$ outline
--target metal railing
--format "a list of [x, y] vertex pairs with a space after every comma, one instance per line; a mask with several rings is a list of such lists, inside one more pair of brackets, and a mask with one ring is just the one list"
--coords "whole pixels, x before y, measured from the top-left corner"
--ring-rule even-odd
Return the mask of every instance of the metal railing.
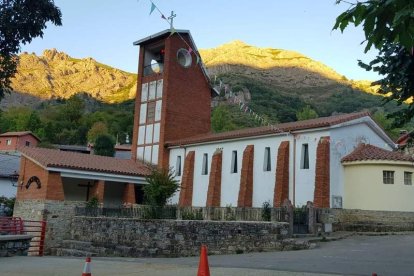
[[134, 218], [139, 219], [160, 219], [183, 220], [206, 220], [229, 221], [265, 221], [284, 222], [288, 220], [286, 208], [270, 208], [271, 215], [268, 220], [263, 214], [263, 208], [249, 208], [227, 207], [185, 207], [171, 206], [157, 207], [142, 205], [138, 205], [140, 206], [112, 208], [99, 208], [75, 207], [75, 216], [104, 217]]

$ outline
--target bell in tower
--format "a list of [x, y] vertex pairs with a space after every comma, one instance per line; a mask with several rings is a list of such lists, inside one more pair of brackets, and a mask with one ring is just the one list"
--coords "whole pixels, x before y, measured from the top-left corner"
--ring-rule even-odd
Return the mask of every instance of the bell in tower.
[[189, 30], [177, 30], [173, 32], [169, 29], [134, 42], [139, 47], [139, 59], [137, 87], [135, 106], [132, 158], [156, 165], [161, 168], [168, 168], [168, 149], [164, 146], [170, 141], [183, 139], [210, 132], [211, 95], [212, 91], [206, 71], [202, 63]]

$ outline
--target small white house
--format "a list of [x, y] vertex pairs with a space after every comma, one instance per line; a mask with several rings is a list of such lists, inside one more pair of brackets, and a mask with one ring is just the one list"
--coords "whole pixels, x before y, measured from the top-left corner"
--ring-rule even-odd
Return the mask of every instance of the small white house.
[[344, 169], [345, 189], [343, 207], [347, 209], [379, 210], [390, 211], [414, 211], [414, 188], [413, 184], [414, 160], [410, 155], [406, 155], [399, 152], [392, 152], [370, 145], [361, 144], [353, 152], [342, 159]]

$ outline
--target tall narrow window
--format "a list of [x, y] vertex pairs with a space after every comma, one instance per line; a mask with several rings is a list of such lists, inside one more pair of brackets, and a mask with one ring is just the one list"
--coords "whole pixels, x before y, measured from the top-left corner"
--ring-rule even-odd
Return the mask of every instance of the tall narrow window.
[[301, 169], [309, 169], [309, 153], [308, 144], [302, 144], [302, 148], [301, 165]]
[[176, 176], [181, 176], [181, 156], [177, 156], [176, 162], [175, 171]]
[[271, 162], [270, 151], [270, 147], [266, 147], [265, 149], [264, 158], [264, 165], [263, 167], [264, 171], [271, 171]]
[[394, 184], [394, 171], [385, 171], [384, 169], [383, 174], [383, 183], [386, 184]]
[[237, 167], [237, 151], [232, 151], [232, 156], [231, 169], [231, 173], [237, 173], [238, 168]]
[[203, 155], [202, 171], [202, 175], [207, 175], [208, 173], [208, 155], [209, 154], [205, 153]]
[[11, 145], [11, 139], [7, 139], [6, 141], [6, 145]]
[[409, 172], [405, 171], [404, 174], [404, 184], [407, 185], [412, 185], [412, 172]]

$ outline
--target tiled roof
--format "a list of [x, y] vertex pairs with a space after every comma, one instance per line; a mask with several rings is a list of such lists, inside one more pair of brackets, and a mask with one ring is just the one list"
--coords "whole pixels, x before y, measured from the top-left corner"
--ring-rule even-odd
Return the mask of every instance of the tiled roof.
[[150, 171], [149, 168], [142, 163], [131, 160], [121, 159], [109, 157], [85, 154], [73, 152], [50, 149], [30, 147], [22, 147], [20, 150], [24, 156], [34, 160], [45, 167], [52, 168], [60, 168], [107, 173], [137, 176], [144, 176], [148, 175]]
[[398, 161], [403, 161], [414, 162], [414, 158], [409, 155], [404, 154], [400, 152], [391, 151], [380, 148], [372, 145], [364, 144], [360, 144], [355, 150], [346, 156], [342, 158], [341, 162], [365, 161], [370, 160], [375, 160]]
[[36, 139], [40, 141], [40, 139], [30, 131], [22, 131], [18, 132], [8, 132], [0, 134], [0, 137], [18, 137], [26, 135], [31, 135], [36, 138]]
[[371, 116], [369, 112], [359, 112], [357, 113], [344, 114], [301, 121], [278, 124], [279, 125], [261, 127], [238, 130], [220, 133], [211, 133], [195, 136], [189, 138], [167, 142], [166, 146], [174, 146], [215, 141], [248, 137], [259, 136], [263, 135], [302, 130], [331, 126], [367, 116]]

